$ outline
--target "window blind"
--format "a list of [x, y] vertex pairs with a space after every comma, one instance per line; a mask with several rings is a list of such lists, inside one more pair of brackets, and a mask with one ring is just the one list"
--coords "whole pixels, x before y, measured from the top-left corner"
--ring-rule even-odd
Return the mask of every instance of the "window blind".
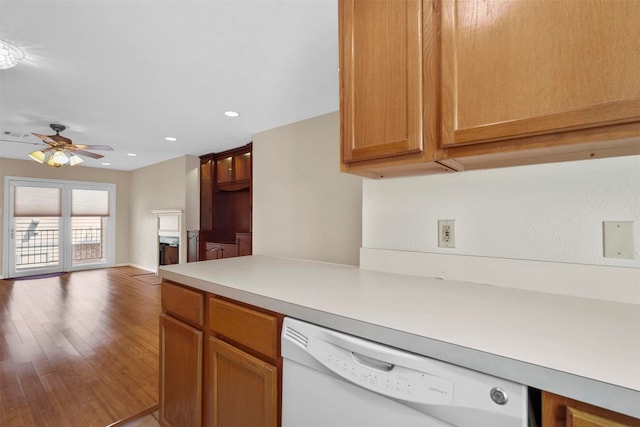
[[22, 186], [16, 186], [14, 190], [14, 217], [60, 217], [62, 214], [62, 190], [59, 188]]
[[71, 196], [71, 216], [77, 217], [78, 216], [100, 216], [105, 217], [110, 215], [109, 195], [109, 191], [99, 190], [77, 189], [72, 189]]

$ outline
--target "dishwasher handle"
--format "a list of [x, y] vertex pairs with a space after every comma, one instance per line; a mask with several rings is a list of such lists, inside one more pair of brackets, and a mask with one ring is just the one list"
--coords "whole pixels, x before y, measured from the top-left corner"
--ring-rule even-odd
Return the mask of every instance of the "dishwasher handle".
[[354, 361], [364, 366], [383, 372], [390, 372], [396, 365], [389, 363], [354, 352], [350, 352]]

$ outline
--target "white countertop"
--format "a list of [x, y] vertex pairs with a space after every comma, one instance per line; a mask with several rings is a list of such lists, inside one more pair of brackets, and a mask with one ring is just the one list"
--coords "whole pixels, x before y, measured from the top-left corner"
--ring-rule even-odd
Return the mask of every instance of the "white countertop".
[[304, 320], [546, 390], [602, 406], [640, 418], [640, 306], [469, 283], [369, 271], [349, 266], [262, 256], [251, 256], [160, 267], [160, 276], [214, 294], [230, 297]]

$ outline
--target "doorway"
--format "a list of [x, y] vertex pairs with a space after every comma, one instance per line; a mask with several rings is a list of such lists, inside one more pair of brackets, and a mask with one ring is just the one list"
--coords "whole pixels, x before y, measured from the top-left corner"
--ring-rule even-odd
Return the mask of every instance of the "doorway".
[[5, 177], [5, 230], [9, 230], [4, 239], [4, 270], [9, 278], [114, 266], [115, 194], [115, 185], [111, 184], [37, 179], [14, 177]]

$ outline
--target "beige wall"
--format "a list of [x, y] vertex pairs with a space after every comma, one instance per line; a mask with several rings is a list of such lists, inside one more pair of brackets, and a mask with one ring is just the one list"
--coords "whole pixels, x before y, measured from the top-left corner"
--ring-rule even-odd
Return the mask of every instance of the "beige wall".
[[[131, 197], [131, 190], [129, 184], [130, 173], [125, 171], [114, 171], [106, 169], [81, 167], [82, 166], [57, 168], [38, 164], [30, 160], [21, 160], [0, 158], [0, 204], [4, 204], [4, 186], [5, 176], [12, 176], [32, 178], [111, 183], [116, 185], [116, 250], [115, 261], [116, 265], [129, 263], [129, 244], [130, 224], [129, 201]], [[0, 224], [4, 219], [7, 207], [2, 206], [2, 213], [0, 217]], [[3, 266], [2, 245], [0, 244], [0, 267]], [[0, 226], [0, 243], [4, 239], [4, 230]]]
[[[337, 112], [262, 132], [254, 135], [253, 216], [254, 253], [301, 258], [358, 265], [362, 231], [362, 178], [339, 172], [339, 125]], [[162, 209], [183, 209], [184, 230], [199, 229], [199, 190], [198, 186], [199, 158], [192, 156], [184, 156], [130, 172], [84, 167], [54, 169], [36, 164], [32, 161], [0, 158], [0, 177], [3, 181], [0, 187], [0, 199], [4, 201], [4, 176], [12, 176], [112, 183], [116, 185], [117, 198], [116, 265], [129, 264], [154, 271], [157, 263], [156, 218], [151, 211]], [[0, 246], [0, 266], [2, 261], [2, 250]], [[0, 242], [3, 236], [0, 228]]]
[[339, 117], [335, 112], [253, 135], [253, 253], [358, 265], [361, 242], [362, 188], [362, 178], [339, 172]]
[[198, 179], [199, 158], [192, 156], [184, 156], [136, 170], [131, 172], [131, 179], [130, 183], [132, 196], [130, 207], [131, 225], [130, 264], [153, 272], [157, 266], [157, 219], [152, 210], [173, 209], [183, 210], [183, 216], [184, 230], [191, 229], [198, 229], [199, 194]]
[[[198, 178], [199, 158], [192, 156], [185, 156], [130, 172], [126, 171], [112, 171], [107, 169], [79, 167], [58, 169], [36, 164], [32, 161], [0, 158], [0, 178], [3, 182], [0, 186], [0, 203], [4, 202], [4, 176], [10, 176], [49, 179], [111, 183], [116, 184], [116, 265], [135, 265], [154, 272], [156, 265], [155, 216], [151, 215], [152, 210], [172, 208], [184, 210], [183, 218], [185, 229], [197, 229], [199, 222], [199, 197]], [[0, 266], [2, 266], [2, 245], [0, 245]], [[0, 215], [0, 223], [5, 213], [4, 205]], [[0, 227], [0, 243], [3, 238], [3, 231]]]

